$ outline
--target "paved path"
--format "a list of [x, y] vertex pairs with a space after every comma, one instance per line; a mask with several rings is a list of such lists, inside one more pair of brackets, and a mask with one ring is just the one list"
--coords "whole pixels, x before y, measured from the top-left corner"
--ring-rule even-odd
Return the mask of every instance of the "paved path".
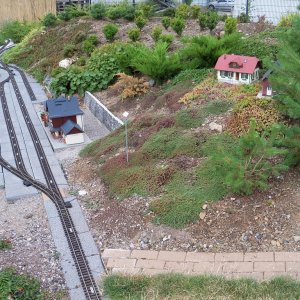
[[172, 272], [193, 275], [206, 274], [221, 275], [230, 278], [236, 278], [247, 277], [259, 280], [267, 280], [277, 276], [290, 276], [300, 280], [300, 252], [274, 252], [244, 253], [206, 253], [184, 252], [137, 250], [105, 249], [102, 255], [108, 270], [114, 273], [118, 272], [128, 274], [141, 274], [152, 275]]

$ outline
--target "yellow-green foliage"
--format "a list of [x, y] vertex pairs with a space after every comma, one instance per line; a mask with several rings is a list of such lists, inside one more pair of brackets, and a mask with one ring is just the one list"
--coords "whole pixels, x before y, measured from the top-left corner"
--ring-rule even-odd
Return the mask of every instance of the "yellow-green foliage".
[[299, 14], [297, 13], [290, 13], [286, 15], [281, 17], [281, 18], [278, 25], [280, 27], [291, 27], [293, 23], [293, 22]]

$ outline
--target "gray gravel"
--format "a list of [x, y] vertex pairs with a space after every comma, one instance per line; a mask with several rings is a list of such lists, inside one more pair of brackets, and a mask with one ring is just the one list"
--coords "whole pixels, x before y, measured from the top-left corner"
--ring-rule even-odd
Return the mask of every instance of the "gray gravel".
[[56, 252], [50, 231], [46, 214], [44, 208], [41, 196], [37, 196], [18, 201], [13, 204], [8, 204], [5, 199], [3, 190], [0, 190], [0, 239], [9, 239], [12, 243], [12, 249], [4, 251], [0, 250], [0, 270], [6, 267], [12, 267], [16, 268], [18, 272], [22, 274], [27, 273], [39, 279], [42, 285], [42, 287], [52, 292], [55, 292], [65, 288], [65, 281], [60, 268], [59, 257]]

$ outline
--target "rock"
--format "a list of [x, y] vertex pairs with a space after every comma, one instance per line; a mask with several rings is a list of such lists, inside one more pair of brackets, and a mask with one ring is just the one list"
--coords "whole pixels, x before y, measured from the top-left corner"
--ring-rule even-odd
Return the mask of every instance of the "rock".
[[207, 204], [204, 204], [202, 207], [203, 210], [206, 210], [208, 206]]
[[31, 213], [27, 214], [23, 217], [26, 219], [29, 219], [33, 217], [33, 214]]
[[73, 61], [72, 59], [68, 58], [64, 59], [59, 62], [59, 67], [64, 68], [66, 69], [72, 65]]
[[201, 220], [205, 220], [204, 219], [206, 216], [206, 212], [200, 212], [199, 217]]
[[211, 122], [209, 125], [210, 130], [220, 132], [224, 131], [223, 130], [223, 126], [216, 123], [215, 122]]
[[84, 196], [87, 195], [87, 191], [83, 190], [79, 190], [81, 191], [78, 191], [78, 195], [80, 196]]
[[300, 240], [300, 236], [293, 236], [293, 238], [295, 242], [299, 242]]
[[152, 78], [150, 81], [149, 79], [149, 83], [148, 81], [150, 87], [153, 87], [155, 84], [155, 82]]

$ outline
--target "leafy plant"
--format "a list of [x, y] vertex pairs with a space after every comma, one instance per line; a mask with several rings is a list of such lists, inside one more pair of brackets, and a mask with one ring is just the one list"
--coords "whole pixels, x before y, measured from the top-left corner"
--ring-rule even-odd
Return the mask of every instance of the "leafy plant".
[[12, 244], [10, 240], [4, 239], [6, 240], [0, 240], [0, 250], [4, 250], [9, 249], [12, 247]]
[[231, 34], [236, 32], [237, 30], [237, 19], [232, 17], [228, 17], [225, 22], [225, 33], [227, 34]]
[[74, 18], [75, 18], [87, 15], [87, 11], [86, 11], [83, 9], [78, 5], [69, 4], [65, 6], [64, 11], [63, 11], [58, 14], [58, 18], [65, 21], [68, 21]]
[[91, 55], [91, 53], [95, 50], [96, 46], [95, 45], [91, 40], [87, 39], [82, 43], [82, 49], [87, 55]]
[[128, 32], [128, 37], [134, 42], [138, 41], [140, 38], [141, 34], [141, 30], [138, 28], [131, 28]]
[[193, 5], [190, 7], [191, 11], [191, 16], [193, 19], [197, 19], [201, 11], [201, 7], [198, 5]]
[[177, 73], [180, 69], [180, 62], [179, 57], [177, 53], [170, 54], [167, 52], [168, 46], [166, 43], [158, 42], [153, 49], [148, 48], [144, 46], [138, 49], [135, 56], [132, 61], [132, 66], [137, 70], [144, 74], [149, 76], [155, 80], [159, 83], [166, 79], [170, 78]]
[[183, 31], [185, 27], [185, 21], [182, 19], [177, 17], [171, 20], [171, 28], [176, 32], [178, 36], [181, 36]]
[[243, 11], [238, 17], [239, 24], [240, 23], [248, 23], [250, 22], [250, 18], [248, 14], [247, 16]]
[[163, 11], [163, 16], [165, 16], [173, 18], [175, 17], [176, 12], [175, 8], [170, 8], [170, 7], [166, 9]]
[[123, 18], [129, 21], [131, 21], [134, 19], [135, 9], [135, 8], [126, 1], [124, 1], [119, 3], [110, 5], [107, 9], [106, 16], [112, 20]]
[[283, 155], [286, 151], [274, 147], [275, 142], [278, 137], [279, 131], [278, 126], [273, 128], [268, 138], [264, 135], [260, 135], [256, 130], [255, 122], [252, 122], [249, 132], [241, 137], [236, 143], [234, 148], [227, 151], [222, 148], [218, 147], [212, 152], [210, 152], [210, 159], [211, 167], [219, 171], [223, 176], [225, 185], [228, 187], [231, 192], [245, 194], [251, 194], [256, 189], [263, 190], [267, 188], [267, 182], [271, 175], [279, 175], [280, 172], [288, 168], [277, 158]]
[[66, 44], [64, 47], [64, 57], [72, 57], [74, 54], [76, 50], [76, 46], [73, 44]]
[[171, 18], [166, 16], [162, 18], [161, 22], [163, 26], [166, 30], [170, 27], [171, 23]]
[[154, 27], [151, 33], [151, 36], [155, 42], [158, 42], [162, 33], [162, 28], [159, 26], [154, 26]]
[[282, 16], [278, 24], [279, 27], [292, 27], [293, 23], [296, 19], [298, 16], [299, 18], [299, 13], [289, 13], [289, 14]]
[[52, 13], [47, 13], [49, 14], [46, 14], [42, 20], [42, 22], [43, 26], [48, 27], [55, 25], [57, 21], [57, 17]]
[[171, 34], [161, 34], [159, 38], [160, 41], [165, 43], [169, 46], [174, 40], [174, 36]]
[[109, 89], [116, 92], [120, 95], [122, 99], [132, 98], [141, 95], [145, 93], [149, 90], [149, 84], [142, 78], [138, 78], [124, 74], [125, 73], [119, 73], [118, 75], [117, 73], [118, 81]]
[[137, 16], [135, 19], [135, 23], [137, 27], [141, 30], [147, 23], [147, 20], [142, 16]]
[[138, 11], [140, 11], [142, 16], [147, 19], [148, 19], [152, 16], [153, 12], [153, 6], [149, 3], [141, 3], [139, 4], [138, 5]]
[[103, 26], [102, 32], [104, 33], [106, 39], [111, 42], [112, 40], [113, 42], [114, 38], [118, 31], [118, 27], [114, 24], [110, 23]]
[[175, 17], [177, 18], [184, 19], [188, 19], [190, 17], [191, 13], [191, 11], [190, 6], [185, 3], [183, 3], [179, 5], [176, 8]]
[[91, 5], [90, 10], [91, 16], [95, 19], [103, 19], [105, 17], [106, 11], [106, 5], [104, 3], [100, 2], [101, 3], [98, 3]]
[[0, 25], [0, 44], [4, 44], [5, 40], [10, 39], [12, 39], [14, 43], [18, 43], [22, 41], [22, 40], [36, 25], [33, 23], [26, 22], [22, 23], [18, 21], [7, 21], [1, 24]]

